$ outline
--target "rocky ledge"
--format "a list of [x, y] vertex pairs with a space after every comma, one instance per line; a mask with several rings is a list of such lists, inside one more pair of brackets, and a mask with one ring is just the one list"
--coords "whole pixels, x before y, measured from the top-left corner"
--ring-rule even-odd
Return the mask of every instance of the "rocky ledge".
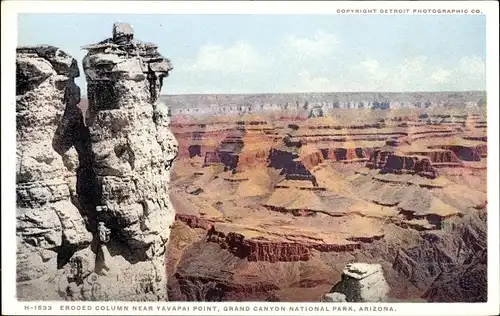
[[94, 45], [87, 46], [88, 53], [82, 62], [88, 84], [89, 104], [86, 122], [77, 105], [80, 100], [80, 92], [73, 79], [79, 75], [77, 61], [59, 49], [51, 46], [23, 47], [17, 49], [17, 174], [18, 298], [26, 300], [50, 299], [55, 300], [166, 300], [164, 264], [164, 254], [174, 216], [169, 197], [170, 168], [178, 150], [177, 142], [169, 130], [170, 117], [168, 108], [157, 100], [164, 79], [172, 69], [169, 60], [159, 55], [154, 44], [147, 44], [134, 40], [132, 28], [128, 24], [114, 23], [113, 37]]

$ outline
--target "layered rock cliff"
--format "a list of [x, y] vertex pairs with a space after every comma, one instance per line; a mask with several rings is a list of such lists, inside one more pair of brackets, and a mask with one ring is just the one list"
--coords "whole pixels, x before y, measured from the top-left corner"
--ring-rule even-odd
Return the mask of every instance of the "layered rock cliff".
[[[338, 282], [346, 262], [363, 262], [381, 264], [389, 288], [388, 301], [412, 301], [433, 300], [422, 294], [429, 289], [430, 295], [464, 301], [469, 292], [457, 287], [447, 294], [444, 289], [454, 275], [452, 270], [462, 267], [467, 256], [486, 239], [480, 214], [487, 207], [486, 180], [486, 130], [471, 123], [467, 130], [463, 129], [464, 120], [477, 115], [478, 120], [486, 120], [480, 111], [465, 109], [438, 111], [374, 111], [337, 109], [338, 113], [303, 120], [278, 118], [263, 112], [244, 117], [230, 116], [194, 118], [177, 123], [179, 140], [188, 142], [183, 147], [198, 146], [196, 154], [179, 157], [175, 162], [172, 198], [178, 213], [174, 236], [182, 241], [170, 244], [168, 256], [175, 265], [169, 272], [169, 294], [172, 300], [233, 300], [258, 301], [273, 293], [282, 301], [316, 301]], [[478, 298], [483, 297], [487, 286], [482, 278], [473, 279], [477, 272], [463, 281], [474, 283]], [[198, 132], [201, 126], [213, 142], [211, 151], [198, 145]], [[348, 300], [346, 295], [332, 293], [323, 298], [328, 301]], [[299, 267], [323, 272], [320, 275], [306, 275]], [[267, 147], [265, 156], [254, 154]], [[431, 284], [441, 274], [442, 283]], [[255, 104], [261, 97], [253, 95]], [[201, 103], [193, 98], [193, 105]]]
[[174, 216], [169, 197], [170, 169], [178, 150], [177, 142], [169, 130], [170, 118], [169, 108], [157, 101], [164, 80], [172, 69], [170, 61], [159, 54], [155, 45], [133, 40], [133, 29], [128, 24], [116, 23], [113, 27], [113, 37], [96, 44], [85, 47], [88, 51], [83, 63], [88, 86], [89, 104], [85, 121], [77, 105], [80, 100], [80, 92], [73, 80], [79, 73], [76, 60], [55, 47], [45, 46], [17, 49], [17, 176], [18, 298], [23, 299], [110, 300], [166, 300], [164, 261], [164, 254]]

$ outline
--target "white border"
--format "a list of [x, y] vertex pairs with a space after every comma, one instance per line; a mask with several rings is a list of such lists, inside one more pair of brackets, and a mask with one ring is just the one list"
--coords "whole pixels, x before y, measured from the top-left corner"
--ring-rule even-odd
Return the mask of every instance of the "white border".
[[[1, 96], [2, 148], [2, 222], [1, 226], [2, 246], [2, 314], [34, 314], [34, 310], [24, 311], [25, 303], [18, 303], [15, 298], [16, 245], [15, 241], [15, 191], [12, 187], [15, 182], [15, 94], [15, 49], [17, 42], [17, 13], [164, 13], [217, 14], [226, 13], [279, 14], [336, 14], [337, 9], [392, 9], [396, 8], [415, 9], [444, 9], [467, 10], [478, 9], [487, 16], [487, 76], [488, 108], [488, 168], [491, 172], [488, 176], [488, 287], [489, 299], [488, 303], [438, 303], [369, 304], [372, 306], [392, 306], [396, 312], [357, 312], [353, 314], [404, 315], [434, 314], [443, 315], [499, 315], [499, 222], [499, 177], [498, 173], [499, 159], [499, 90], [499, 52], [498, 48], [499, 28], [498, 2], [494, 1], [442, 1], [428, 2], [406, 1], [390, 1], [298, 2], [244, 1], [240, 2], [212, 1], [195, 2], [181, 1], [148, 2], [134, 1], [119, 2], [113, 1], [5, 1], [1, 3], [2, 46], [1, 71], [2, 92]], [[38, 311], [37, 314], [121, 314], [113, 311], [96, 311], [94, 307], [129, 306], [129, 314], [167, 314], [173, 312], [157, 311], [155, 306], [189, 306], [190, 313], [178, 312], [178, 314], [194, 315], [198, 314], [209, 315], [221, 314], [226, 315], [241, 315], [246, 313], [225, 311], [222, 306], [236, 306], [235, 303], [219, 303], [219, 311], [214, 312], [192, 311], [195, 306], [213, 306], [213, 303], [126, 303], [122, 302], [110, 303], [75, 303], [70, 306], [90, 306], [93, 311], [61, 311], [59, 306], [69, 306], [69, 303], [55, 303], [29, 304], [31, 306], [53, 306], [51, 311]], [[314, 306], [318, 304], [280, 303], [246, 303], [241, 305], [250, 307], [251, 314], [262, 315], [270, 313], [253, 311], [254, 306], [289, 306], [295, 305], [306, 306]], [[311, 312], [286, 313], [298, 315], [348, 315], [354, 313], [339, 311], [331, 311], [331, 304], [330, 311], [325, 313]], [[153, 312], [145, 312], [132, 311], [133, 305], [153, 306]], [[356, 310], [360, 304], [347, 304], [341, 306], [354, 306]]]

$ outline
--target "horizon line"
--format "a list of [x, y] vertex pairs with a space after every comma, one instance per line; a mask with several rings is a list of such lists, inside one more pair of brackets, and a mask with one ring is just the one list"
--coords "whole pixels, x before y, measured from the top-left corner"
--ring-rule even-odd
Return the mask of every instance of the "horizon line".
[[422, 90], [418, 91], [333, 91], [329, 92], [325, 91], [307, 92], [266, 92], [244, 93], [194, 93], [172, 94], [159, 94], [165, 96], [173, 96], [196, 95], [261, 95], [284, 94], [322, 94], [351, 93], [355, 93], [359, 94], [364, 93], [469, 93], [473, 92], [478, 93], [486, 93], [486, 90], [453, 90], [433, 91], [429, 91]]

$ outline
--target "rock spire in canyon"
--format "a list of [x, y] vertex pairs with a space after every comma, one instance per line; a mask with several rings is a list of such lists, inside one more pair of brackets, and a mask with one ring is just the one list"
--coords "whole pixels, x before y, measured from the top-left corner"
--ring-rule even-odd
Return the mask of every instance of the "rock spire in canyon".
[[158, 100], [163, 82], [173, 69], [168, 59], [160, 55], [156, 45], [135, 40], [132, 27], [124, 23], [114, 23], [112, 37], [98, 43], [84, 47], [88, 52], [83, 61], [84, 72], [88, 83], [88, 107], [85, 121], [78, 107], [80, 92], [73, 79], [80, 75], [76, 60], [58, 48], [50, 46], [22, 47], [17, 49], [16, 107], [17, 115], [17, 174], [18, 298], [22, 300], [48, 299], [55, 300], [166, 300], [166, 288], [164, 255], [174, 214], [169, 198], [170, 168], [178, 150], [177, 142], [169, 129], [171, 111]]
[[161, 300], [165, 298], [164, 254], [174, 216], [174, 212], [169, 199], [170, 166], [177, 153], [178, 144], [168, 128], [169, 124], [168, 108], [157, 100], [164, 80], [173, 68], [169, 60], [159, 54], [156, 45], [135, 40], [132, 27], [124, 23], [114, 23], [112, 37], [93, 45], [84, 47], [88, 52], [82, 62], [88, 86], [88, 125], [91, 147], [93, 176], [97, 185], [95, 199], [88, 201], [91, 210], [95, 209], [94, 219], [101, 235], [102, 265], [108, 275], [111, 271], [115, 280], [120, 285], [113, 294], [128, 300]]

